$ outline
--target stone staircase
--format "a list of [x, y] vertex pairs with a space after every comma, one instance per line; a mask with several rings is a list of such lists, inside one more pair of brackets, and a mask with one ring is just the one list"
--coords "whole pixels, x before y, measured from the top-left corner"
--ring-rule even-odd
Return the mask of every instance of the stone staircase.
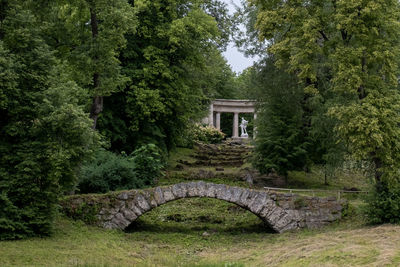
[[194, 149], [195, 154], [191, 156], [195, 161], [180, 161], [181, 164], [192, 167], [200, 166], [207, 167], [239, 167], [243, 165], [250, 156], [252, 150], [252, 146], [242, 144], [233, 142], [225, 142], [221, 144], [197, 144]]
[[253, 188], [263, 188], [264, 186], [275, 187], [281, 187], [285, 186], [285, 181], [283, 177], [275, 176], [268, 174], [260, 174], [257, 170], [253, 169], [250, 163], [250, 159], [253, 148], [250, 144], [246, 144], [235, 140], [228, 140], [220, 144], [197, 144], [194, 148], [190, 156], [177, 160], [175, 165], [168, 171], [167, 176], [171, 178], [178, 178], [192, 181], [216, 179], [220, 179], [240, 182], [244, 182]]

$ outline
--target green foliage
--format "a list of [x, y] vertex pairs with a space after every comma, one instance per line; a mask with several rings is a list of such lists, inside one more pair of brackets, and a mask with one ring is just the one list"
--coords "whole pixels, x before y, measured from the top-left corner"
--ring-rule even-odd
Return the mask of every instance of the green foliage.
[[[101, 206], [97, 204], [89, 204], [85, 202], [83, 202], [76, 206], [63, 205], [61, 202], [61, 204], [63, 207], [63, 213], [71, 218], [75, 220], [80, 220], [90, 225], [95, 225], [98, 220], [99, 219], [95, 216], [99, 214], [98, 213]], [[64, 200], [67, 201], [69, 200]]]
[[329, 84], [329, 90], [334, 100], [327, 113], [336, 120], [335, 127], [336, 132], [357, 159], [368, 160], [375, 165], [375, 177], [377, 181], [384, 179], [396, 179], [395, 173], [399, 167], [400, 133], [399, 125], [400, 117], [398, 101], [399, 97], [398, 86], [398, 69], [400, 27], [398, 20], [400, 12], [399, 2], [394, 0], [387, 1], [358, 0], [354, 1], [252, 1], [259, 9], [257, 25], [261, 38], [272, 41], [269, 50], [276, 57], [278, 66], [285, 67], [292, 73], [296, 75], [301, 83], [305, 93], [320, 94], [320, 82]]
[[373, 224], [392, 223], [400, 223], [400, 184], [395, 184], [381, 183], [376, 185], [373, 191], [367, 196], [367, 200], [368, 204], [365, 208], [365, 212], [368, 218], [369, 222]]
[[128, 189], [142, 188], [153, 184], [155, 180], [161, 176], [161, 169], [164, 165], [160, 154], [157, 148], [154, 144], [148, 144], [136, 150], [129, 156], [124, 154], [118, 155], [108, 151], [100, 150], [95, 155], [94, 159], [89, 161], [82, 166], [79, 174], [80, 178], [78, 186], [80, 193], [105, 193], [109, 191]]
[[307, 207], [307, 204], [304, 198], [300, 196], [299, 196], [294, 200], [294, 204], [293, 202], [295, 208], [298, 209], [305, 207]]
[[[129, 79], [121, 73], [121, 69], [120, 62], [118, 58], [120, 50], [126, 46], [126, 40], [124, 34], [135, 31], [136, 21], [134, 8], [125, 0], [78, 0], [70, 1], [60, 0], [58, 4], [54, 4], [49, 6], [50, 17], [45, 19], [50, 20], [52, 26], [50, 29], [52, 38], [48, 43], [56, 48], [60, 58], [67, 60], [68, 64], [68, 69], [71, 73], [74, 80], [81, 86], [88, 89], [91, 96], [106, 96], [122, 88]], [[97, 26], [97, 33], [93, 32], [91, 25], [93, 18], [91, 12], [95, 15]], [[95, 74], [98, 75], [98, 85], [94, 84], [93, 78]]]
[[161, 153], [159, 148], [155, 145], [150, 143], [142, 146], [136, 150], [131, 154], [132, 159], [132, 163], [135, 165], [136, 175], [139, 179], [148, 182], [152, 183], [162, 175], [162, 169], [165, 164], [165, 157]]
[[192, 124], [191, 126], [186, 129], [178, 143], [180, 147], [185, 147], [192, 148], [195, 143], [199, 142], [209, 144], [214, 144], [221, 143], [224, 138], [225, 138], [225, 134], [221, 131], [217, 129], [214, 127], [209, 126], [205, 126], [195, 123], [197, 124]]
[[255, 65], [244, 70], [241, 74], [236, 77], [234, 82], [235, 84], [236, 97], [239, 99], [255, 99], [258, 94], [261, 93], [257, 90], [260, 86], [258, 77], [259, 73], [259, 70]]
[[164, 150], [170, 150], [176, 143], [178, 137], [187, 126], [187, 121], [196, 121], [204, 117], [209, 103], [209, 98], [215, 96], [217, 91], [229, 92], [230, 87], [226, 80], [233, 80], [233, 73], [229, 70], [216, 45], [220, 40], [222, 31], [222, 35], [226, 34], [226, 26], [230, 23], [227, 16], [217, 11], [221, 15], [216, 22], [217, 10], [224, 11], [224, 5], [211, 8], [210, 4], [219, 1], [196, 1], [188, 2], [184, 0], [163, 1], [159, 0], [149, 1], [134, 1], [134, 6], [138, 19], [137, 29], [135, 33], [126, 35], [127, 45], [120, 58], [123, 66], [123, 73], [132, 80], [125, 89], [105, 100], [104, 116], [99, 119], [99, 130], [106, 133], [108, 138], [112, 141], [112, 149], [119, 151], [130, 151], [144, 143], [152, 142]]
[[298, 87], [296, 78], [286, 73], [275, 68], [271, 60], [267, 60], [260, 74], [259, 80], [262, 85], [258, 87], [260, 91], [258, 93], [262, 98], [262, 102], [258, 110], [256, 147], [253, 159], [253, 165], [263, 173], [276, 172], [281, 175], [287, 176], [288, 171], [301, 169], [307, 164], [307, 140], [304, 134], [308, 129], [304, 129], [303, 120], [303, 110], [302, 105], [303, 96], [301, 88]]
[[237, 98], [236, 86], [235, 81], [235, 73], [231, 69], [226, 60], [221, 53], [217, 48], [212, 48], [205, 53], [206, 61], [200, 70], [197, 66], [197, 68], [193, 68], [188, 69], [190, 77], [192, 84], [191, 86], [197, 88], [201, 88], [204, 94], [208, 97], [212, 99], [233, 99]]
[[2, 207], [0, 222], [0, 239], [13, 239], [38, 235], [47, 235], [51, 232], [58, 196], [71, 190], [76, 181], [75, 170], [80, 161], [90, 153], [99, 141], [99, 137], [91, 128], [91, 121], [83, 110], [83, 106], [86, 95], [63, 71], [65, 66], [55, 59], [54, 54], [43, 38], [44, 27], [39, 19], [30, 9], [31, 1], [16, 1], [9, 4], [5, 17], [1, 24], [1, 32], [5, 35], [0, 45], [0, 78], [2, 82], [0, 89], [0, 155], [0, 191]]
[[114, 190], [132, 188], [138, 188], [144, 186], [143, 181], [137, 180], [135, 173], [135, 167], [128, 156], [122, 155], [120, 156], [104, 150], [101, 150], [96, 152], [94, 159], [83, 164], [79, 173], [79, 181], [78, 188], [80, 193], [103, 193]]

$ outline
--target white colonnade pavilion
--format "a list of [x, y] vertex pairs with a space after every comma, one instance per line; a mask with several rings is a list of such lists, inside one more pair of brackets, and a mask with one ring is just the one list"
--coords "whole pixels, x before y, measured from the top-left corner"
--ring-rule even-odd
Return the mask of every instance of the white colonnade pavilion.
[[221, 121], [221, 113], [234, 113], [233, 120], [233, 134], [232, 138], [239, 138], [239, 114], [246, 113], [254, 113], [254, 118], [255, 120], [257, 115], [255, 112], [255, 107], [256, 101], [252, 100], [240, 100], [220, 99], [216, 99], [210, 104], [209, 113], [208, 117], [203, 120], [203, 122], [209, 124], [207, 125], [213, 126], [220, 130], [221, 126], [220, 119]]

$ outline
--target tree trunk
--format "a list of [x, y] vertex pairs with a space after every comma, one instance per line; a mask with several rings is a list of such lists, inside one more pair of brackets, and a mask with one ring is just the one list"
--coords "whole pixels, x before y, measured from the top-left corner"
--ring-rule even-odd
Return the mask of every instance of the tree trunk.
[[103, 97], [101, 96], [97, 96], [93, 97], [93, 100], [90, 113], [90, 118], [93, 119], [93, 124], [92, 128], [95, 129], [96, 129], [97, 121], [99, 114], [102, 112], [103, 108]]
[[378, 184], [382, 181], [381, 180], [383, 174], [381, 170], [382, 164], [382, 162], [380, 158], [375, 157], [374, 156], [373, 161], [375, 165], [375, 172], [374, 177], [377, 184]]
[[330, 185], [328, 184], [327, 173], [327, 168], [325, 164], [324, 169], [324, 185]]

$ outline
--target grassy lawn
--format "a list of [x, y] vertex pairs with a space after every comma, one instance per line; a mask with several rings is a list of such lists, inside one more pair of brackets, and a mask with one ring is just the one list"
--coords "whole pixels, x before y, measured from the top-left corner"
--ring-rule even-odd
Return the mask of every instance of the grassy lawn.
[[[341, 222], [319, 230], [306, 230], [281, 234], [275, 234], [268, 231], [257, 217], [246, 211], [241, 210], [221, 201], [202, 199], [187, 199], [166, 204], [142, 216], [140, 220], [126, 232], [102, 229], [89, 226], [62, 217], [58, 218], [54, 236], [45, 238], [34, 238], [29, 240], [0, 242], [0, 254], [1, 266], [222, 266], [398, 266], [400, 262], [400, 226], [386, 225], [375, 227], [365, 226], [357, 213]], [[178, 214], [178, 209], [183, 209]]]

